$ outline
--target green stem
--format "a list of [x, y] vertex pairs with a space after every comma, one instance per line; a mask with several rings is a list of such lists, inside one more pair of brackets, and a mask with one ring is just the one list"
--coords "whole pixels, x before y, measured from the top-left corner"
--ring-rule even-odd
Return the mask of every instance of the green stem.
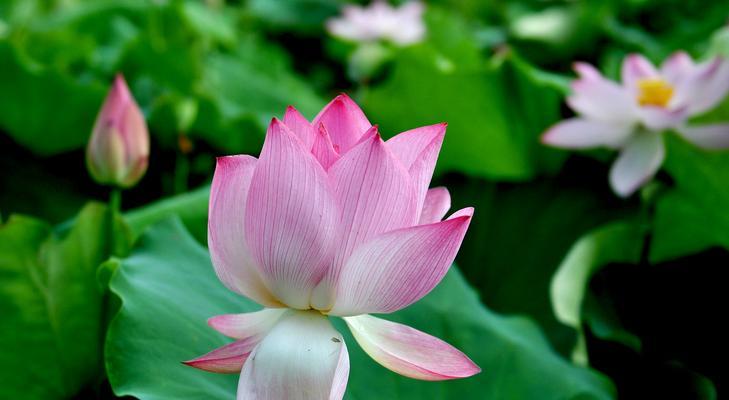
[[121, 189], [117, 187], [112, 187], [110, 194], [109, 203], [109, 207], [112, 213], [112, 216], [115, 217], [121, 213]]

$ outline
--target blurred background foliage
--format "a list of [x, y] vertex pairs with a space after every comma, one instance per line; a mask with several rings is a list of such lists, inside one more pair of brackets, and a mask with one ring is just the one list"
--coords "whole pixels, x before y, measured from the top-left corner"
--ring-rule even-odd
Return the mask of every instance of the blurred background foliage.
[[[543, 147], [537, 139], [546, 128], [570, 114], [564, 105], [574, 60], [589, 61], [616, 78], [624, 54], [639, 51], [657, 63], [680, 48], [699, 58], [729, 54], [728, 8], [724, 1], [630, 0], [564, 1], [433, 0], [426, 3], [427, 40], [407, 48], [357, 46], [327, 36], [323, 21], [338, 14], [343, 2], [332, 0], [185, 1], [181, 0], [3, 0], [0, 4], [0, 219], [0, 340], [18, 344], [17, 329], [40, 329], [49, 322], [42, 302], [90, 292], [96, 300], [109, 296], [94, 292], [94, 278], [105, 284], [125, 303], [155, 304], [155, 300], [132, 284], [143, 270], [147, 279], [165, 279], [174, 249], [166, 249], [160, 238], [195, 238], [183, 243], [204, 262], [208, 189], [216, 155], [259, 152], [267, 122], [292, 103], [309, 119], [337, 92], [349, 92], [386, 137], [416, 126], [445, 121], [449, 124], [434, 183], [450, 188], [455, 207], [475, 205], [477, 213], [457, 261], [460, 268], [422, 304], [394, 315], [463, 347], [485, 369], [481, 375], [461, 383], [432, 387], [393, 376], [354, 352], [350, 398], [606, 398], [715, 398], [727, 395], [727, 377], [716, 355], [727, 347], [724, 320], [729, 234], [729, 153], [701, 151], [671, 136], [665, 168], [651, 186], [627, 201], [616, 198], [607, 187], [607, 171], [613, 155], [599, 150], [575, 154]], [[124, 193], [125, 221], [110, 222], [99, 204], [81, 208], [90, 200], [106, 201], [107, 191], [94, 185], [85, 170], [83, 150], [111, 78], [122, 71], [149, 123], [153, 143], [149, 171], [137, 187]], [[74, 396], [111, 396], [101, 368], [102, 350], [81, 345], [77, 329], [95, 338], [105, 320], [98, 311], [59, 300], [59, 312], [97, 316], [46, 335], [25, 338], [51, 370], [35, 393], [19, 397], [20, 390], [39, 378], [36, 364], [9, 371], [27, 355], [18, 350], [2, 351], [0, 373], [12, 376], [16, 385], [1, 384], [2, 398], [66, 398]], [[160, 367], [158, 380], [190, 375], [174, 395], [160, 392], [134, 369], [154, 369], [155, 354], [135, 365], [118, 361], [129, 338], [118, 333], [158, 323], [148, 335], [185, 326], [123, 309], [106, 342], [106, 371], [118, 393], [147, 398], [195, 398], [196, 383], [224, 396], [232, 382], [173, 365]], [[216, 303], [194, 310], [195, 349], [222, 340], [199, 324], [216, 312], [235, 312]], [[76, 267], [60, 276], [81, 276], [77, 287], [68, 287], [52, 273], [47, 282], [27, 276], [27, 269], [67, 263]], [[141, 238], [129, 261], [115, 260], [97, 271], [94, 266], [124, 247]], [[112, 245], [108, 236], [93, 233], [95, 221], [106, 221], [102, 231], [123, 230], [125, 243]], [[729, 100], [700, 120], [729, 120]], [[178, 297], [196, 289], [191, 284], [169, 289]], [[372, 381], [387, 382], [373, 392], [365, 392]], [[77, 262], [79, 247], [87, 251], [84, 263]], [[170, 216], [182, 221], [157, 224]], [[160, 343], [180, 338], [160, 336]], [[129, 264], [129, 273], [114, 273]]]

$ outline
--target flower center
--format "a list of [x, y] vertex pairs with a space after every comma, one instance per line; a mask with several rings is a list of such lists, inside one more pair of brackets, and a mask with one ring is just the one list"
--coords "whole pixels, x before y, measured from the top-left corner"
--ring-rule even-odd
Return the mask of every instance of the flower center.
[[651, 106], [666, 107], [673, 95], [674, 89], [668, 82], [660, 78], [645, 78], [647, 79], [642, 79], [637, 82], [638, 92], [637, 102], [642, 106]]

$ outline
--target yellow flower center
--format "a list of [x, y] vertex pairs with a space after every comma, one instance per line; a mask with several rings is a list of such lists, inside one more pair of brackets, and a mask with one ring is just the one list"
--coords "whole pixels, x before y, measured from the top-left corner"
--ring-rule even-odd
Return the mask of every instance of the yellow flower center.
[[660, 78], [645, 78], [647, 79], [642, 79], [637, 82], [638, 92], [637, 102], [642, 106], [650, 105], [651, 106], [666, 107], [673, 95], [674, 89], [668, 82]]

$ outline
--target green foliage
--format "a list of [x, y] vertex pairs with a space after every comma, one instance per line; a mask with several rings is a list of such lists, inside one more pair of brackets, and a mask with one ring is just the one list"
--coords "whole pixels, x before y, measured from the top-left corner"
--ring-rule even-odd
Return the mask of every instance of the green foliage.
[[[38, 65], [19, 54], [19, 51], [6, 43], [0, 42], [0, 73], [4, 78], [0, 80], [0, 92], [16, 94], [12, 96], [0, 96], [0, 126], [8, 132], [17, 142], [42, 154], [52, 154], [84, 146], [89, 137], [95, 114], [85, 110], [94, 110], [100, 107], [105, 90], [101, 84], [78, 82], [56, 71]], [[71, 112], [58, 113], [58, 101], [62, 101], [63, 106]]]
[[392, 73], [383, 84], [366, 91], [363, 97], [363, 102], [370, 118], [380, 124], [387, 136], [418, 126], [447, 121], [449, 126], [438, 166], [440, 171], [460, 171], [470, 175], [505, 180], [523, 180], [533, 177], [542, 169], [549, 169], [559, 162], [559, 153], [542, 146], [538, 141], [538, 136], [559, 119], [560, 93], [550, 85], [536, 80], [529, 74], [528, 67], [509, 53], [495, 58], [491, 65], [461, 67], [457, 58], [450, 58], [433, 48], [421, 46], [402, 53], [395, 63]]
[[555, 318], [549, 300], [549, 282], [572, 244], [585, 233], [608, 221], [630, 213], [630, 209], [614, 199], [604, 179], [606, 170], [583, 160], [576, 159], [567, 165], [567, 171], [553, 178], [545, 178], [525, 184], [513, 185], [473, 180], [448, 185], [455, 203], [453, 209], [473, 205], [477, 211], [457, 260], [467, 278], [479, 291], [484, 302], [498, 312], [513, 314], [527, 314], [539, 322], [554, 346], [562, 353], [568, 353], [574, 344], [574, 334]]
[[684, 255], [695, 253], [715, 245], [729, 247], [729, 216], [725, 211], [729, 205], [729, 188], [726, 183], [729, 178], [729, 156], [726, 152], [701, 150], [675, 137], [669, 137], [667, 141], [668, 145], [668, 155], [664, 167], [675, 181], [675, 186], [660, 198], [656, 206], [654, 237], [650, 255], [653, 261], [661, 261]]
[[[19, 17], [20, 22], [10, 24], [5, 35], [0, 35], [0, 71], [5, 78], [0, 81], [0, 92], [16, 94], [0, 98], [0, 127], [19, 143], [40, 154], [54, 154], [82, 147], [88, 138], [94, 118], [113, 74], [117, 72], [125, 73], [136, 98], [148, 116], [151, 132], [167, 147], [175, 146], [180, 129], [191, 129], [191, 135], [228, 152], [255, 151], [259, 148], [263, 132], [271, 117], [280, 113], [289, 104], [295, 104], [306, 113], [312, 114], [324, 103], [305, 82], [292, 71], [287, 55], [275, 45], [237, 25], [236, 16], [230, 8], [208, 6], [195, 1], [146, 2], [129, 0], [118, 2], [79, 2], [64, 8], [60, 12], [38, 13], [31, 22]], [[58, 103], [62, 98], [63, 112], [58, 112]], [[19, 2], [13, 10], [23, 8]]]
[[[227, 399], [233, 395], [238, 377], [212, 374], [184, 366], [180, 362], [197, 356], [225, 343], [226, 339], [205, 324], [206, 319], [217, 314], [253, 311], [258, 308], [254, 303], [225, 289], [215, 276], [207, 253], [185, 231], [179, 222], [166, 221], [151, 228], [140, 240], [139, 245], [129, 258], [122, 261], [111, 280], [110, 288], [122, 299], [122, 309], [110, 327], [106, 347], [106, 363], [110, 381], [117, 395], [131, 395], [143, 399], [192, 398]], [[464, 380], [435, 383], [421, 382], [398, 376], [378, 366], [363, 353], [348, 333], [351, 367], [347, 398], [460, 398], [464, 399], [490, 397], [561, 399], [567, 398], [602, 399], [612, 398], [612, 389], [608, 381], [595, 373], [569, 364], [554, 353], [535, 325], [524, 318], [506, 318], [495, 315], [480, 304], [455, 268], [432, 293], [415, 305], [387, 317], [436, 335], [465, 351], [484, 370], [480, 375]], [[347, 329], [339, 322], [340, 330]]]
[[[112, 251], [112, 235], [119, 235], [118, 224], [112, 229], [110, 212], [104, 207], [93, 203], [83, 209], [69, 233], [64, 236], [55, 235], [50, 226], [44, 222], [23, 216], [12, 216], [0, 229], [0, 340], [3, 344], [0, 360], [3, 367], [0, 371], [0, 398], [29, 399], [69, 398], [78, 393], [84, 386], [96, 383], [101, 379], [102, 345], [104, 334], [104, 288], [97, 282], [97, 267]], [[121, 237], [115, 240], [120, 243], [125, 239]]]
[[589, 279], [597, 270], [611, 262], [638, 263], [641, 251], [642, 236], [634, 225], [623, 222], [616, 222], [602, 227], [581, 238], [573, 246], [555, 274], [551, 284], [551, 296], [555, 314], [560, 321], [566, 325], [578, 329], [581, 324], [581, 307]]
[[193, 191], [183, 194], [158, 201], [138, 209], [132, 210], [125, 214], [125, 219], [129, 226], [134, 237], [138, 238], [148, 227], [165, 219], [175, 216], [179, 217], [188, 231], [199, 243], [207, 244], [207, 221], [208, 203], [210, 192], [210, 186], [204, 186]]

